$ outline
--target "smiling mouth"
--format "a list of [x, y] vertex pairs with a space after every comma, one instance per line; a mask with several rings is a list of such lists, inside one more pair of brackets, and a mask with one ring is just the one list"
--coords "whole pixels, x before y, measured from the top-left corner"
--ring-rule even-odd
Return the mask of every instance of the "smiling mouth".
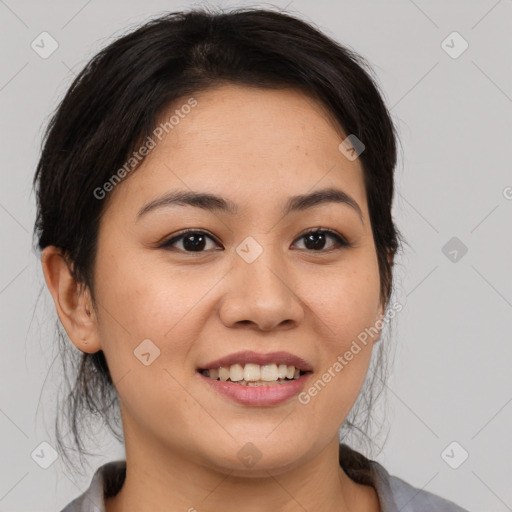
[[200, 369], [197, 371], [204, 376], [213, 380], [254, 387], [259, 386], [268, 386], [281, 385], [299, 379], [301, 376], [312, 372], [301, 370], [290, 365], [278, 364], [265, 365], [261, 366], [256, 364], [248, 363], [244, 365], [236, 364], [226, 367], [221, 367], [213, 369]]

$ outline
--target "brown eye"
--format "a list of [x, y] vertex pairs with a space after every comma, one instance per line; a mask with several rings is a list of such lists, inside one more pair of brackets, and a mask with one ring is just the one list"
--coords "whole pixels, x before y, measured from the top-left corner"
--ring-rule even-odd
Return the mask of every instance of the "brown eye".
[[208, 240], [210, 240], [216, 243], [214, 239], [206, 233], [202, 231], [198, 231], [188, 230], [178, 235], [163, 243], [160, 247], [167, 248], [174, 248], [173, 246], [178, 243], [182, 245], [175, 248], [186, 252], [205, 252], [205, 248], [207, 248]]
[[[164, 242], [160, 247], [172, 250], [176, 249], [183, 252], [194, 253], [202, 253], [212, 249], [215, 247], [208, 247], [208, 241], [212, 241], [216, 245], [218, 245], [214, 238], [206, 232], [198, 230], [187, 230], [179, 234]], [[298, 240], [305, 240], [305, 249], [311, 252], [328, 252], [337, 248], [347, 247], [351, 245], [339, 234], [329, 229], [317, 229], [304, 233]], [[329, 238], [332, 242], [329, 246]]]
[[328, 251], [337, 248], [350, 246], [345, 239], [335, 232], [327, 229], [319, 229], [317, 230], [310, 231], [302, 235], [299, 239], [305, 239], [305, 247], [307, 250], [319, 252], [324, 251], [328, 238], [334, 240], [334, 244], [326, 250]]

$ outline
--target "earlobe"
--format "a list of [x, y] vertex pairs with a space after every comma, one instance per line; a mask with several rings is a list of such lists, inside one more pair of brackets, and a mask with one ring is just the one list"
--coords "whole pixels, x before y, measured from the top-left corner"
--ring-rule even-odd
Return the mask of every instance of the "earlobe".
[[387, 253], [387, 258], [389, 266], [392, 270], [394, 263], [394, 254], [388, 248]]
[[42, 268], [47, 286], [52, 296], [58, 316], [69, 338], [79, 350], [89, 353], [94, 353], [102, 349], [99, 341], [96, 317], [93, 310], [89, 291], [81, 289], [80, 284], [76, 282], [72, 275], [70, 267], [61, 250], [54, 246], [48, 246], [43, 250], [41, 258]]
[[374, 328], [379, 331], [377, 336], [374, 339], [374, 344], [380, 341], [381, 334], [383, 326], [384, 326], [385, 310], [385, 306], [381, 303], [378, 309], [378, 313], [375, 318]]

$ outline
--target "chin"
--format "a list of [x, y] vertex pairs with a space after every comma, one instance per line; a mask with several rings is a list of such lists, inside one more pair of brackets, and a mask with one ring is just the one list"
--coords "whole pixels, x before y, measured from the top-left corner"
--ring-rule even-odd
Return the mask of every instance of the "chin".
[[[309, 450], [311, 446], [305, 446], [306, 434], [302, 435], [296, 434], [296, 440], [287, 435], [279, 435], [275, 432], [268, 435], [273, 429], [266, 429], [252, 435], [248, 433], [244, 435], [234, 436], [226, 444], [210, 441], [208, 453], [204, 457], [210, 461], [210, 465], [236, 476], [253, 477], [268, 477], [270, 473], [275, 475], [289, 471], [299, 464], [305, 449]], [[214, 454], [210, 451], [213, 445], [216, 449]]]

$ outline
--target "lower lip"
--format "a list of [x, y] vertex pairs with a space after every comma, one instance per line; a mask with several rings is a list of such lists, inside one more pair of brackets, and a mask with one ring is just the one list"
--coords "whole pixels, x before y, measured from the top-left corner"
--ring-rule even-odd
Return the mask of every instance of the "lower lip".
[[200, 378], [208, 385], [216, 391], [233, 400], [244, 405], [255, 406], [266, 406], [279, 404], [300, 393], [304, 387], [306, 381], [312, 372], [305, 373], [297, 379], [281, 384], [262, 386], [248, 386], [237, 384], [231, 382], [215, 380], [205, 376], [201, 372], [197, 372]]

